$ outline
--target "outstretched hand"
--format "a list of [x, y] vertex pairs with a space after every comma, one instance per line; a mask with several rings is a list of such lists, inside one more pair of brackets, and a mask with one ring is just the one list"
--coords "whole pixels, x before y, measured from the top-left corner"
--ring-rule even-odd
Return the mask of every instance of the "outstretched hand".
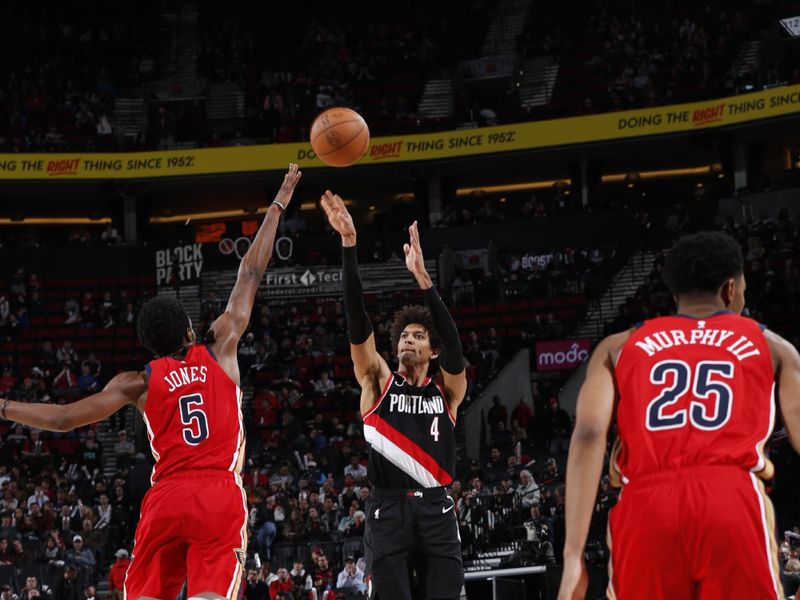
[[284, 209], [287, 208], [292, 198], [294, 190], [302, 175], [298, 165], [290, 162], [288, 172], [285, 174], [283, 182], [274, 200], [278, 202], [283, 206]]
[[343, 240], [348, 239], [354, 242], [356, 235], [356, 231], [352, 217], [346, 207], [341, 197], [333, 193], [327, 189], [321, 198], [321, 205], [332, 228], [342, 236]]
[[403, 249], [404, 249], [406, 266], [411, 273], [415, 275], [425, 273], [425, 268], [424, 259], [420, 243], [417, 221], [416, 221], [408, 228], [409, 234], [409, 243], [404, 244]]

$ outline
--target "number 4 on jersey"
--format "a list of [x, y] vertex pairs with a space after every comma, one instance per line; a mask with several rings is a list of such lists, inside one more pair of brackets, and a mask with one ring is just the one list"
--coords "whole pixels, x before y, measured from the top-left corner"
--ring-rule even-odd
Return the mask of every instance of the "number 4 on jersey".
[[[734, 366], [732, 362], [718, 361], [703, 361], [697, 364], [692, 378], [692, 369], [686, 362], [675, 360], [661, 361], [653, 367], [650, 374], [651, 383], [665, 386], [659, 395], [647, 405], [646, 426], [649, 431], [656, 431], [680, 428], [687, 424], [687, 418], [695, 428], [707, 431], [718, 430], [727, 423], [731, 414], [733, 395], [730, 387], [723, 379], [732, 379], [734, 374]], [[668, 414], [664, 414], [665, 409], [678, 403], [691, 388], [694, 399], [689, 404], [689, 408], [683, 408]], [[708, 400], [713, 400], [713, 408], [707, 405]]]
[[439, 416], [435, 416], [433, 420], [431, 425], [430, 432], [431, 436], [433, 437], [435, 442], [439, 442]]

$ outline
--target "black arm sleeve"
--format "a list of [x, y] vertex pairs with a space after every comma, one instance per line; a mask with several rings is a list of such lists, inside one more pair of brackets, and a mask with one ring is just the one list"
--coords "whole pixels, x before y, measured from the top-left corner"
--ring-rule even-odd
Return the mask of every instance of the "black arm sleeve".
[[357, 345], [364, 343], [372, 332], [372, 326], [364, 305], [362, 284], [359, 273], [356, 247], [342, 247], [343, 270], [344, 305], [346, 314], [349, 339], [352, 344]]
[[426, 304], [430, 311], [434, 327], [442, 342], [442, 347], [439, 360], [442, 369], [451, 374], [457, 374], [462, 372], [464, 368], [464, 361], [462, 347], [457, 328], [449, 312], [434, 286], [424, 291]]

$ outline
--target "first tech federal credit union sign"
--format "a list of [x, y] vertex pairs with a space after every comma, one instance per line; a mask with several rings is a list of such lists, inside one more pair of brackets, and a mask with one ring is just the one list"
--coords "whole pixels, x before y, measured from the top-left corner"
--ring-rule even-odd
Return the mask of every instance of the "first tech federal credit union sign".
[[307, 268], [295, 268], [273, 269], [267, 271], [262, 289], [263, 294], [269, 297], [295, 297], [325, 295], [331, 294], [338, 295], [342, 290], [342, 272], [340, 268], [311, 267]]

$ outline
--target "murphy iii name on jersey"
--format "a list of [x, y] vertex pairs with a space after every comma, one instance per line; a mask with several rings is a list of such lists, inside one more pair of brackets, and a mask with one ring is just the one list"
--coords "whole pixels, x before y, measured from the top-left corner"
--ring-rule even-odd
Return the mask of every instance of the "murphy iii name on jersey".
[[389, 393], [389, 397], [390, 403], [389, 408], [389, 412], [405, 413], [410, 414], [441, 414], [445, 412], [444, 401], [441, 396], [433, 396]]
[[760, 352], [746, 335], [740, 335], [736, 338], [733, 331], [721, 329], [704, 329], [702, 327], [691, 331], [684, 331], [676, 329], [653, 332], [642, 340], [635, 342], [635, 346], [644, 351], [650, 357], [666, 349], [678, 346], [691, 345], [712, 346], [724, 349], [729, 352], [739, 361], [755, 356], [759, 356]]

